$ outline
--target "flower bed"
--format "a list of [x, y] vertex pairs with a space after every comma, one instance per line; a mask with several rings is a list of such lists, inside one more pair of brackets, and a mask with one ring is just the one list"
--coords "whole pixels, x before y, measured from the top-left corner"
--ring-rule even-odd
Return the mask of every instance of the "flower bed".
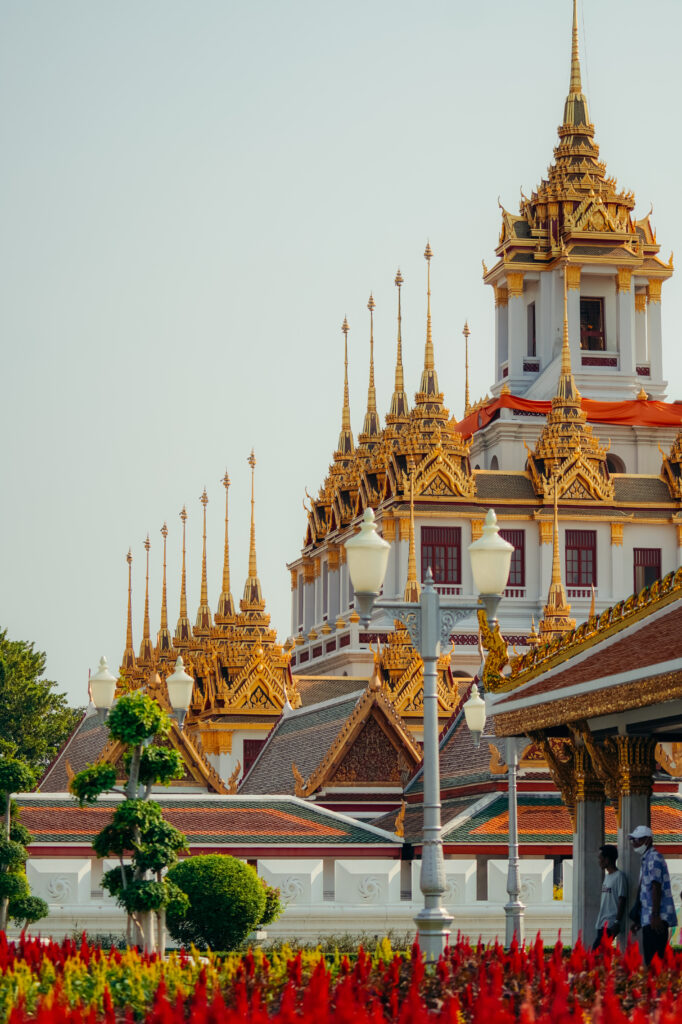
[[417, 946], [409, 953], [394, 953], [386, 940], [371, 955], [360, 949], [352, 964], [346, 956], [324, 957], [318, 952], [285, 950], [267, 955], [261, 952], [202, 957], [181, 952], [164, 959], [130, 950], [122, 952], [67, 940], [60, 944], [27, 938], [11, 944], [0, 932], [0, 1024], [130, 1024], [142, 1020], [157, 1024], [385, 1024], [511, 1024], [517, 1020], [526, 1024], [616, 1024], [653, 1022], [665, 1024], [682, 1021], [682, 955], [669, 950], [663, 963], [656, 961], [647, 973], [635, 945], [622, 954], [610, 947], [596, 954], [584, 950], [580, 944], [567, 954], [560, 945], [546, 952], [540, 937], [532, 945], [507, 952], [499, 945], [484, 946], [459, 939], [435, 967], [425, 967]]

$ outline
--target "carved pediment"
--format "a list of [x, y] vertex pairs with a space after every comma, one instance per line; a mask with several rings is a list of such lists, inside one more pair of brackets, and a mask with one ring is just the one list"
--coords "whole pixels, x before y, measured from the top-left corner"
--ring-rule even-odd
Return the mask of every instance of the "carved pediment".
[[406, 774], [412, 766], [403, 753], [396, 748], [375, 718], [371, 716], [364, 724], [354, 741], [329, 779], [329, 785], [402, 785]]
[[415, 476], [414, 489], [415, 497], [423, 496], [448, 497], [472, 497], [475, 493], [475, 482], [472, 474], [463, 472], [459, 465], [452, 460], [439, 449], [426, 457], [418, 467]]

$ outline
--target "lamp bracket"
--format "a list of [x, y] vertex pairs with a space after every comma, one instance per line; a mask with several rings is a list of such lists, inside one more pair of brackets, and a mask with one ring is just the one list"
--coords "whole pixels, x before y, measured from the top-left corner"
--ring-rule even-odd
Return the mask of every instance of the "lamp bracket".
[[[411, 641], [418, 651], [421, 647], [421, 620], [422, 610], [419, 604], [397, 601], [385, 600], [375, 602], [375, 608], [381, 609], [405, 625], [410, 635]], [[439, 610], [439, 634], [441, 650], [445, 651], [449, 648], [451, 635], [458, 623], [476, 613], [479, 609], [479, 604], [445, 604], [441, 602]]]
[[498, 750], [501, 760], [501, 766], [508, 766], [515, 763], [517, 767], [520, 758], [523, 752], [528, 746], [530, 742], [527, 737], [498, 737], [490, 736], [486, 738], [490, 745], [494, 746]]

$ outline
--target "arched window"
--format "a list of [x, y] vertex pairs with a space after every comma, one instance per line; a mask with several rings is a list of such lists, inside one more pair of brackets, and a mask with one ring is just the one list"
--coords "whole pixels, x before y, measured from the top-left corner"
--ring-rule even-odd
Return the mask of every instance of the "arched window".
[[496, 471], [500, 470], [499, 469], [499, 464], [498, 459], [496, 455], [494, 455], [491, 460], [490, 465], [490, 469]]
[[625, 473], [626, 471], [625, 463], [620, 457], [613, 453], [609, 453], [607, 456], [607, 466], [610, 473]]

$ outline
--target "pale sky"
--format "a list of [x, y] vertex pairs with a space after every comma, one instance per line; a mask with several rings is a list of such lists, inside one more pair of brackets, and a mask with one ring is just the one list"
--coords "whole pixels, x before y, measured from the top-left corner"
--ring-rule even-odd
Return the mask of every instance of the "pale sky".
[[[373, 289], [378, 403], [383, 416], [390, 404], [395, 353], [396, 268], [403, 269], [404, 356], [408, 394], [417, 388], [425, 335], [425, 241], [431, 240], [434, 343], [440, 383], [450, 410], [461, 416], [463, 401], [463, 322], [471, 323], [472, 398], [483, 396], [491, 382], [494, 298], [481, 279], [481, 258], [491, 266], [501, 224], [497, 200], [516, 213], [521, 185], [528, 195], [550, 163], [569, 79], [571, 0], [410, 1], [226, 0], [4, 0], [0, 5], [0, 312], [3, 381], [0, 425], [3, 439], [0, 568], [0, 627], [48, 652], [47, 672], [76, 703], [86, 701], [87, 672], [103, 653], [117, 667], [124, 647], [128, 546], [134, 552], [134, 642], [139, 649], [144, 599], [144, 537], [151, 533], [152, 634], [158, 629], [161, 573], [161, 524], [169, 521], [169, 622], [178, 618], [181, 506], [188, 506], [188, 586], [191, 619], [199, 602], [202, 488], [208, 487], [209, 593], [213, 611], [221, 586], [225, 468], [230, 473], [232, 590], [241, 597], [248, 558], [249, 450], [256, 452], [258, 566], [266, 602], [282, 642], [289, 633], [290, 584], [286, 564], [298, 554], [306, 525], [301, 499], [323, 481], [339, 433], [342, 391], [342, 318], [348, 315], [352, 428], [358, 435], [366, 405], [369, 325], [366, 302]], [[680, 141], [682, 4], [676, 0], [583, 0], [580, 23], [583, 83], [602, 156], [622, 186], [635, 190], [639, 217], [653, 204], [662, 257], [682, 250], [681, 145]], [[678, 354], [682, 296], [681, 271], [663, 289], [664, 365], [671, 400], [682, 396], [682, 361]]]

